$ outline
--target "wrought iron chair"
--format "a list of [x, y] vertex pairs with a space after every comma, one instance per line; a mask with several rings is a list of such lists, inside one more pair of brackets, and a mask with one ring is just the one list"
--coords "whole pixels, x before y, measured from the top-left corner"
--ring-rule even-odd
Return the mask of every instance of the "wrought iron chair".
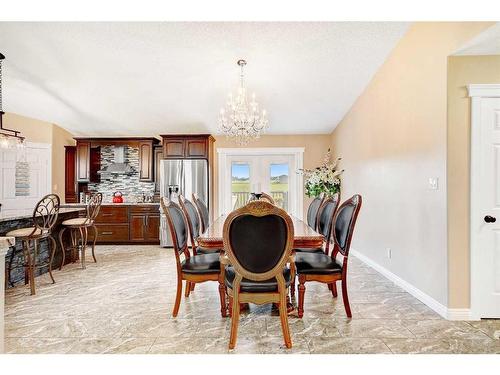
[[[14, 230], [7, 233], [6, 236], [13, 237], [22, 241], [24, 261], [23, 266], [25, 269], [25, 281], [30, 284], [31, 295], [36, 295], [35, 280], [35, 269], [47, 266], [52, 283], [56, 283], [52, 273], [52, 264], [57, 245], [56, 241], [52, 236], [52, 230], [57, 221], [60, 205], [60, 200], [58, 196], [54, 194], [48, 194], [41, 199], [37, 204], [33, 212], [33, 226]], [[51, 244], [50, 254], [48, 262], [42, 264], [38, 263], [39, 251], [39, 240], [46, 239], [50, 240]], [[33, 242], [33, 249], [30, 247]]]
[[[189, 251], [188, 242], [188, 226], [186, 218], [179, 205], [163, 197], [160, 201], [162, 209], [166, 216], [173, 244], [177, 268], [177, 289], [176, 298], [172, 315], [176, 318], [180, 306], [182, 291], [182, 281], [186, 279], [187, 296], [191, 287], [196, 283], [210, 281], [215, 281], [219, 282], [220, 274], [220, 255], [217, 253], [197, 255], [191, 255]], [[221, 312], [225, 310], [225, 298], [224, 291], [219, 289], [221, 304]], [[181, 256], [184, 256], [184, 260], [181, 260]]]
[[[308, 281], [314, 281], [329, 284], [333, 297], [337, 297], [336, 281], [341, 281], [343, 300], [346, 314], [350, 319], [352, 316], [348, 299], [347, 286], [347, 271], [349, 251], [353, 233], [362, 202], [362, 197], [359, 195], [355, 195], [340, 206], [335, 214], [333, 230], [334, 247], [331, 256], [324, 253], [302, 253], [296, 254], [295, 263], [299, 281], [299, 292], [298, 315], [302, 319], [304, 312], [304, 296], [306, 288], [304, 284]], [[342, 258], [340, 262], [336, 257], [340, 254]]]
[[277, 303], [279, 308], [281, 323], [285, 344], [288, 349], [292, 347], [288, 323], [287, 310], [287, 293], [290, 282], [290, 270], [286, 266], [290, 259], [294, 235], [293, 223], [289, 215], [283, 210], [267, 202], [259, 200], [250, 202], [245, 206], [229, 214], [224, 224], [223, 231], [224, 248], [226, 256], [222, 258], [227, 265], [223, 271], [225, 283], [229, 299], [231, 318], [231, 332], [229, 344], [229, 348], [233, 349], [236, 344], [240, 310], [240, 303], [246, 303], [250, 302], [260, 304]]
[[209, 212], [207, 205], [200, 199], [196, 193], [192, 193], [192, 199], [195, 205], [198, 212], [200, 218], [201, 228], [201, 233], [204, 233], [208, 227], [210, 223], [210, 219]]
[[[66, 252], [73, 251], [73, 259], [76, 259], [75, 252], [80, 251], [81, 255], [81, 264], [83, 269], [86, 269], [85, 260], [85, 255], [88, 239], [88, 228], [92, 228], [94, 235], [92, 246], [92, 256], [95, 263], [97, 263], [95, 255], [95, 246], [98, 233], [95, 224], [95, 220], [99, 212], [102, 202], [102, 193], [95, 193], [91, 195], [86, 207], [86, 216], [84, 217], [69, 219], [62, 222], [63, 227], [59, 233], [59, 238], [62, 254], [62, 259], [59, 269], [61, 270], [65, 262]], [[66, 229], [70, 229], [71, 242], [71, 246], [64, 248], [63, 235]], [[80, 239], [77, 238], [79, 233]]]

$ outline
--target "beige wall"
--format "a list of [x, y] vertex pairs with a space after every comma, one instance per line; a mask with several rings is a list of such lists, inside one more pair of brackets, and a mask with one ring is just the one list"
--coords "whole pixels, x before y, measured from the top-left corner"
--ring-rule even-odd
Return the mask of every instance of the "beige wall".
[[[337, 154], [343, 158], [343, 198], [356, 193], [362, 193], [364, 200], [353, 242], [353, 248], [427, 294], [444, 306], [448, 305], [447, 281], [447, 223], [446, 166], [447, 118], [447, 59], [457, 48], [493, 23], [415, 23], [409, 29], [345, 117], [332, 134], [332, 145]], [[439, 177], [439, 190], [431, 190], [428, 183], [430, 177]], [[392, 249], [392, 259], [387, 258], [387, 247]]]
[[[271, 147], [304, 147], [304, 168], [314, 168], [320, 164], [329, 147], [331, 147], [329, 135], [264, 135], [258, 140], [245, 146], [250, 148]], [[238, 147], [237, 144], [229, 140], [224, 136], [215, 136], [216, 141], [214, 145], [215, 147], [215, 157], [214, 180], [215, 185], [214, 204], [216, 215], [218, 210], [218, 176], [217, 153], [217, 148], [231, 148]], [[310, 198], [304, 197], [304, 213], [307, 213], [307, 208], [310, 202]]]
[[70, 133], [58, 126], [54, 124], [34, 119], [11, 113], [6, 113], [4, 119], [4, 127], [11, 129], [19, 130], [28, 142], [52, 144], [52, 192], [59, 195], [62, 201], [64, 201], [64, 173], [65, 169], [64, 146], [75, 144]]
[[470, 166], [470, 101], [466, 86], [470, 84], [493, 83], [500, 83], [500, 56], [453, 56], [448, 59], [448, 188], [448, 227], [449, 283], [449, 306], [453, 308], [468, 308], [470, 304], [470, 253], [469, 242]]

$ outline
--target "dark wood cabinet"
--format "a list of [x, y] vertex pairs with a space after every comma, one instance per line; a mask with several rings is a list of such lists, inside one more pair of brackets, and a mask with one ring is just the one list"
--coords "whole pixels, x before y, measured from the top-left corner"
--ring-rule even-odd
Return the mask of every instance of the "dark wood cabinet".
[[77, 142], [76, 151], [76, 178], [77, 182], [89, 182], [90, 178], [90, 142]]
[[183, 158], [184, 156], [185, 144], [185, 140], [181, 138], [175, 139], [177, 138], [164, 138], [163, 143], [163, 147], [164, 151], [163, 152], [164, 158]]
[[163, 147], [161, 146], [155, 146], [154, 149], [154, 173], [155, 189], [155, 193], [159, 193], [160, 191], [160, 163], [163, 158]]
[[211, 135], [162, 135], [163, 141], [163, 156], [165, 159], [174, 158], [197, 158], [210, 159], [209, 150], [214, 140]]
[[153, 171], [154, 160], [153, 155], [153, 141], [139, 141], [139, 180], [148, 182], [153, 181], [154, 176]]
[[197, 139], [196, 138], [192, 139], [186, 139], [185, 144], [185, 158], [207, 158], [207, 152], [208, 142], [207, 138], [201, 138]]
[[139, 206], [130, 206], [130, 242], [155, 242], [159, 241], [159, 231], [160, 221], [159, 206], [144, 205], [146, 206], [137, 205]]
[[146, 216], [142, 214], [130, 214], [129, 230], [130, 236], [130, 241], [144, 241], [146, 237], [145, 235], [146, 221]]
[[74, 203], [78, 202], [78, 196], [76, 178], [76, 146], [65, 146], [65, 202], [68, 203]]

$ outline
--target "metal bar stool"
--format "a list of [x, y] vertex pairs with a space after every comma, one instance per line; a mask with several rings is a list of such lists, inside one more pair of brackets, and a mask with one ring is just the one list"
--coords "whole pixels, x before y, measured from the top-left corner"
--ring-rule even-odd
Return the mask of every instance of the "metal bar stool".
[[[48, 270], [53, 284], [55, 281], [52, 272], [52, 263], [57, 245], [56, 241], [52, 236], [52, 229], [57, 221], [60, 205], [60, 200], [58, 196], [54, 194], [49, 194], [42, 198], [37, 204], [33, 213], [33, 226], [14, 230], [7, 233], [6, 236], [13, 237], [22, 241], [24, 259], [23, 266], [25, 269], [25, 281], [30, 284], [31, 295], [35, 295], [35, 269], [48, 266]], [[37, 260], [39, 253], [39, 241], [46, 238], [51, 240], [52, 247], [48, 263], [38, 264]], [[33, 242], [33, 248], [30, 247]]]
[[[72, 251], [73, 255], [73, 259], [76, 259], [76, 252], [80, 251], [81, 255], [81, 264], [83, 269], [86, 269], [85, 260], [85, 254], [88, 238], [88, 227], [92, 228], [94, 232], [94, 237], [92, 245], [92, 256], [96, 264], [97, 262], [95, 255], [95, 246], [97, 238], [97, 228], [95, 225], [95, 219], [99, 212], [102, 201], [102, 193], [95, 193], [90, 198], [86, 207], [86, 217], [69, 219], [62, 222], [63, 227], [59, 233], [59, 240], [62, 251], [62, 259], [59, 269], [61, 270], [63, 265], [64, 265], [66, 252]], [[63, 235], [66, 229], [70, 229], [71, 242], [71, 246], [64, 248]], [[80, 237], [78, 240], [78, 234]]]

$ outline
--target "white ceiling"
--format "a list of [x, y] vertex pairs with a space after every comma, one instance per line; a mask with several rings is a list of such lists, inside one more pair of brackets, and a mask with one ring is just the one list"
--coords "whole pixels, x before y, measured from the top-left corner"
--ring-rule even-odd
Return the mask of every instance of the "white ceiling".
[[168, 133], [218, 133], [217, 117], [229, 91], [237, 88], [239, 71], [236, 62], [239, 58], [247, 59], [246, 82], [249, 90], [256, 92], [258, 102], [269, 112], [270, 127], [268, 134], [330, 133], [361, 93], [408, 27], [407, 23], [376, 22], [273, 23], [0, 23], [0, 50], [6, 57], [4, 64], [4, 110], [55, 123], [78, 135], [138, 135], [146, 136]]
[[496, 55], [500, 54], [500, 22], [497, 22], [492, 26], [487, 29], [475, 37], [467, 43], [460, 48], [454, 55]]

